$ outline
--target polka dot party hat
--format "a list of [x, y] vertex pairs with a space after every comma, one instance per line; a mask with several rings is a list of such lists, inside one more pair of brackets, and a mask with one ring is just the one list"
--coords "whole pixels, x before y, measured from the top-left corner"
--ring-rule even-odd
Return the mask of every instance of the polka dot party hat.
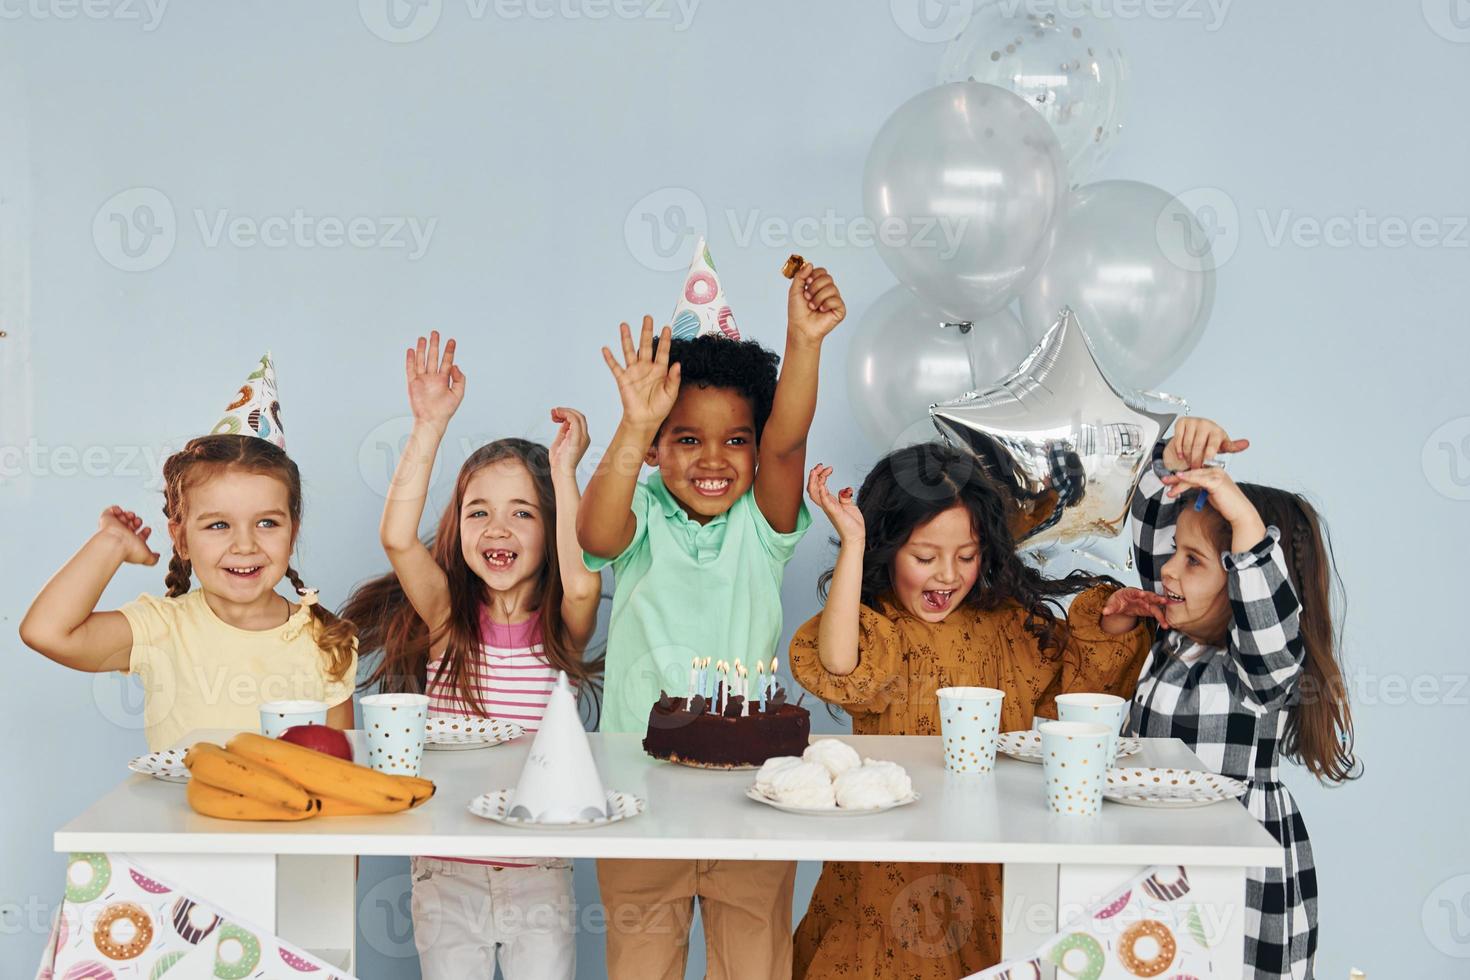
[[251, 435], [263, 438], [282, 449], [286, 449], [284, 432], [280, 420], [280, 406], [273, 363], [271, 354], [267, 352], [239, 389], [210, 434], [232, 434]]
[[716, 333], [734, 340], [740, 340], [740, 334], [704, 238], [700, 236], [671, 321], [672, 338], [677, 339], [690, 339], [706, 333]]

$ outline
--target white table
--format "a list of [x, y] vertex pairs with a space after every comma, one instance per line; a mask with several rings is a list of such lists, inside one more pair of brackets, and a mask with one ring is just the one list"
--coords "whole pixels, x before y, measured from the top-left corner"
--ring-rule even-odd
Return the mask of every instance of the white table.
[[[1005, 865], [1003, 940], [1006, 957], [1026, 954], [1070, 916], [1121, 880], [1151, 864], [1187, 865], [1200, 902], [1216, 906], [1222, 949], [1241, 948], [1246, 868], [1281, 864], [1280, 846], [1234, 802], [1189, 810], [1161, 811], [1106, 804], [1096, 819], [1051, 815], [1043, 799], [1041, 767], [1003, 758], [988, 777], [945, 773], [938, 737], [844, 736], [862, 755], [903, 764], [922, 798], [915, 804], [872, 816], [809, 817], [784, 813], [745, 798], [754, 773], [702, 771], [659, 762], [643, 754], [638, 735], [592, 735], [592, 749], [607, 788], [636, 793], [649, 803], [644, 815], [602, 829], [523, 831], [478, 818], [467, 811], [467, 801], [488, 790], [514, 786], [529, 746], [528, 738], [485, 750], [425, 753], [424, 774], [438, 785], [435, 799], [412, 812], [384, 816], [325, 818], [275, 824], [222, 821], [197, 815], [186, 804], [182, 786], [134, 774], [53, 835], [55, 851], [124, 852], [168, 880], [350, 971], [354, 967], [355, 855], [562, 856], [572, 858], [705, 858], [767, 860], [869, 860], [997, 863]], [[1149, 740], [1129, 764], [1203, 770], [1201, 762], [1177, 740]], [[183, 740], [225, 743], [232, 731], [200, 731]]]

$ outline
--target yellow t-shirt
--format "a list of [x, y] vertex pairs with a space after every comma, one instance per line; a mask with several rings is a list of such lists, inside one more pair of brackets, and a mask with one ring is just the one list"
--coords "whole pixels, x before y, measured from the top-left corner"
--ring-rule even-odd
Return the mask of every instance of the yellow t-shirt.
[[302, 606], [280, 627], [257, 631], [239, 629], [218, 618], [197, 589], [177, 598], [143, 595], [119, 609], [131, 626], [133, 642], [128, 673], [142, 677], [145, 689], [144, 723], [150, 751], [174, 746], [191, 731], [208, 728], [259, 730], [259, 705], [276, 700], [319, 700], [333, 706], [352, 697], [356, 676], [356, 653], [341, 681], [328, 678], [325, 657], [315, 641], [308, 607]]

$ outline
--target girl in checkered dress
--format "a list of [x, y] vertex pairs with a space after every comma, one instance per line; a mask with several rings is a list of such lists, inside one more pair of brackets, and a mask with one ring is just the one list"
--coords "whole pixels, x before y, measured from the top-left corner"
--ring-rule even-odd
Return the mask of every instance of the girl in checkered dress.
[[1132, 508], [1136, 560], [1144, 588], [1118, 591], [1103, 610], [1104, 632], [1122, 631], [1151, 616], [1160, 625], [1131, 707], [1130, 727], [1141, 737], [1180, 737], [1212, 770], [1247, 783], [1243, 804], [1283, 846], [1283, 869], [1261, 868], [1248, 875], [1245, 962], [1257, 978], [1311, 978], [1317, 941], [1317, 884], [1309, 838], [1295, 800], [1278, 777], [1281, 756], [1299, 763], [1324, 782], [1336, 783], [1357, 777], [1351, 716], [1336, 655], [1336, 632], [1331, 601], [1335, 578], [1326, 531], [1314, 508], [1297, 494], [1235, 482], [1220, 468], [1205, 465], [1218, 454], [1243, 451], [1249, 442], [1231, 439], [1217, 423], [1202, 419], [1183, 419], [1170, 441], [1155, 448], [1153, 468], [1143, 475]]

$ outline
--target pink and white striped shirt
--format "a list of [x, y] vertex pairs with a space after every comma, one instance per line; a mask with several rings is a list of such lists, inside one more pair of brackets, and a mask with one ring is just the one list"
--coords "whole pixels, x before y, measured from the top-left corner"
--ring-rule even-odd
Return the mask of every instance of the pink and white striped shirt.
[[[470, 684], [486, 716], [520, 724], [528, 733], [537, 732], [558, 675], [544, 657], [539, 611], [521, 623], [502, 624], [491, 621], [487, 609], [482, 606], [480, 616], [482, 643], [477, 655], [469, 665]], [[443, 659], [442, 655], [429, 663], [427, 671], [427, 691], [430, 717], [475, 717], [480, 715], [463, 698], [449, 673], [435, 679]], [[513, 868], [534, 867], [525, 858], [513, 859], [446, 857], [432, 856], [439, 860]]]
[[[546, 661], [543, 649], [539, 611], [521, 623], [503, 624], [492, 622], [486, 609], [481, 607], [482, 645], [478, 656], [469, 664], [470, 683], [487, 716], [517, 723], [532, 734], [538, 729], [558, 674]], [[435, 678], [443, 659], [442, 655], [428, 664], [429, 717], [479, 715], [463, 699], [449, 674]]]

